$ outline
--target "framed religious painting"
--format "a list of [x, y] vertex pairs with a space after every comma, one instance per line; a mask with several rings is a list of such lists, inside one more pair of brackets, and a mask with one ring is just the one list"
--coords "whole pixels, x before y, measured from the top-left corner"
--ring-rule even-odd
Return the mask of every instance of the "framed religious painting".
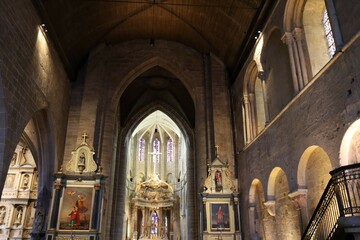
[[223, 232], [232, 230], [231, 229], [231, 217], [232, 219], [231, 213], [229, 210], [229, 204], [227, 203], [210, 203], [210, 213], [211, 218], [210, 221], [211, 231], [219, 231]]
[[92, 216], [93, 202], [94, 190], [93, 186], [69, 186], [64, 188], [63, 195], [61, 199], [59, 215], [58, 224], [58, 230], [68, 230], [73, 231], [80, 230], [89, 230]]

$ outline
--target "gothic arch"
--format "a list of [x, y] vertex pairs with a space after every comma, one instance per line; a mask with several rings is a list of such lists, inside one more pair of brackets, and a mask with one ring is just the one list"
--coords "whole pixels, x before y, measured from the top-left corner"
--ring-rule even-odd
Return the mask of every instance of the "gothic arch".
[[[193, 131], [187, 121], [178, 113], [165, 103], [160, 101], [151, 103], [134, 114], [132, 116], [122, 129], [119, 129], [120, 134], [118, 139], [119, 147], [116, 154], [119, 160], [115, 162], [114, 171], [114, 175], [120, 176], [114, 180], [113, 206], [111, 218], [115, 220], [113, 226], [121, 226], [127, 220], [119, 218], [125, 215], [125, 188], [120, 184], [126, 182], [126, 170], [127, 152], [127, 146], [132, 132], [139, 123], [154, 111], [159, 110], [168, 115], [179, 127], [183, 133], [188, 150], [186, 160], [187, 158], [187, 163], [188, 169], [194, 169], [194, 171], [189, 171], [186, 177], [188, 186], [188, 189], [194, 189], [196, 185], [195, 164], [195, 140]], [[188, 212], [187, 210], [187, 226], [195, 226], [197, 217], [196, 212], [196, 194], [188, 190], [186, 199]], [[122, 238], [124, 232], [127, 231], [123, 228], [119, 227], [115, 229], [111, 229], [111, 238]], [[186, 238], [191, 239], [196, 239], [196, 229], [186, 228]]]
[[307, 218], [309, 218], [313, 213], [325, 189], [327, 184], [331, 177], [329, 173], [332, 170], [331, 161], [327, 153], [320, 147], [315, 145], [307, 148], [301, 156], [298, 168], [298, 183], [299, 189], [307, 189]]
[[344, 135], [341, 143], [340, 150], [339, 158], [340, 160], [340, 166], [343, 166], [352, 164], [356, 163], [360, 163], [360, 119], [358, 119], [349, 126]]
[[190, 86], [191, 80], [190, 76], [187, 75], [186, 72], [168, 61], [158, 56], [156, 56], [151, 58], [144, 61], [135, 67], [125, 75], [121, 82], [121, 86], [118, 86], [112, 98], [112, 101], [118, 103], [122, 94], [130, 83], [139, 76], [143, 73], [152, 68], [157, 66], [161, 67], [175, 75], [184, 85], [190, 94], [192, 98], [193, 102], [195, 102], [194, 94], [192, 91], [192, 87]]

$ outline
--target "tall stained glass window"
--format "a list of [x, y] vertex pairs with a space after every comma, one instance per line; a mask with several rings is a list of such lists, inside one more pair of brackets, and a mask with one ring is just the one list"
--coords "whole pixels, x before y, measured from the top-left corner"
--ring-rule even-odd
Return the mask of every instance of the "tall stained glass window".
[[328, 52], [331, 57], [332, 57], [335, 55], [336, 47], [330, 22], [327, 10], [325, 8], [323, 15], [323, 20], [322, 20], [324, 28], [327, 41], [328, 47]]
[[145, 139], [141, 137], [138, 142], [138, 159], [141, 163], [142, 162], [145, 160]]
[[173, 140], [170, 138], [169, 137], [167, 144], [167, 160], [168, 162], [172, 162], [173, 160]]
[[153, 161], [156, 162], [160, 162], [160, 142], [158, 138], [155, 138], [153, 142]]

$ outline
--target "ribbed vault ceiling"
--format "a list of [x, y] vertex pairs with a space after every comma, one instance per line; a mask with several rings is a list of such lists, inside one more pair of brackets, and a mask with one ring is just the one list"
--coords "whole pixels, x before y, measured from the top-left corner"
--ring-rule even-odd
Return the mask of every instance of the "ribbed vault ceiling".
[[159, 39], [179, 42], [201, 52], [213, 53], [223, 61], [231, 74], [238, 68], [239, 62], [250, 45], [254, 42], [253, 38], [261, 24], [271, 0], [133, 0], [33, 0], [49, 30], [48, 34], [54, 41], [70, 74], [74, 76], [85, 60], [90, 50], [101, 43], [114, 44], [136, 39], [155, 40]]

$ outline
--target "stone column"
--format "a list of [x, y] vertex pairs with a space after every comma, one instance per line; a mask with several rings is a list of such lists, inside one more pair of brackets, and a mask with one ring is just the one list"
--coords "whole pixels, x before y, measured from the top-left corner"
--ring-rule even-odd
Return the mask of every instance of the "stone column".
[[254, 138], [257, 136], [257, 118], [255, 108], [255, 97], [254, 93], [249, 93], [248, 99], [249, 97], [249, 102], [250, 122], [253, 139]]
[[259, 71], [258, 74], [258, 78], [260, 78], [262, 85], [263, 97], [265, 113], [265, 126], [267, 126], [269, 124], [270, 120], [268, 104], [267, 98], [266, 81], [265, 83], [266, 77], [266, 76], [264, 71]]
[[253, 138], [251, 126], [251, 116], [250, 112], [249, 99], [248, 95], [244, 95], [243, 99], [245, 112], [245, 119], [247, 136], [248, 136], [246, 140], [248, 144]]
[[55, 183], [55, 190], [53, 206], [50, 222], [50, 229], [56, 229], [58, 216], [59, 213], [60, 201], [62, 189], [63, 186], [62, 185], [61, 178], [57, 178], [56, 182]]
[[288, 195], [291, 200], [294, 201], [299, 213], [300, 218], [299, 221], [301, 224], [300, 228], [302, 233], [304, 231], [308, 223], [309, 219], [307, 211], [307, 189], [298, 189], [297, 191], [289, 194]]
[[282, 41], [287, 44], [288, 48], [289, 54], [290, 63], [294, 89], [295, 95], [297, 95], [299, 91], [299, 80], [297, 74], [295, 59], [294, 52], [294, 47], [293, 43], [294, 41], [292, 33], [288, 32], [286, 32], [282, 38]]
[[293, 33], [296, 41], [296, 44], [299, 55], [302, 78], [303, 86], [305, 86], [307, 85], [309, 81], [308, 76], [307, 66], [306, 64], [304, 51], [303, 46], [304, 32], [302, 28], [295, 28]]

